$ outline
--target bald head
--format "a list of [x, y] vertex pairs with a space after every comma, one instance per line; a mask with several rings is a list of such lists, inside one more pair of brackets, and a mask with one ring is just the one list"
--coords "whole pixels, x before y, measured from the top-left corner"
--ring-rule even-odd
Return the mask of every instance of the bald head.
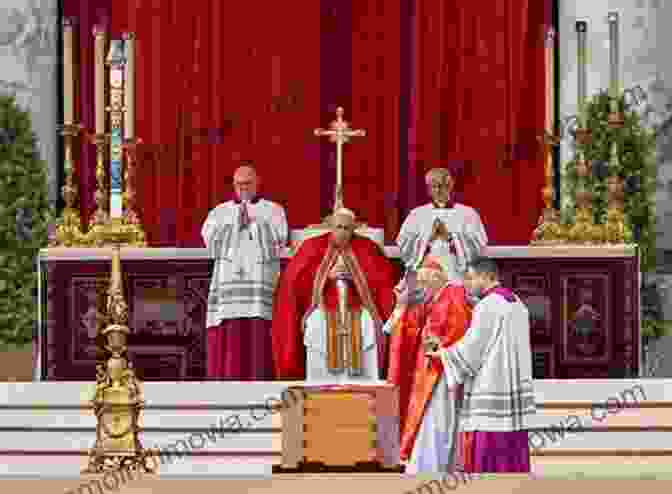
[[446, 168], [435, 168], [428, 171], [425, 178], [429, 193], [434, 201], [440, 204], [444, 204], [448, 202], [454, 185], [454, 181], [450, 170]]
[[256, 172], [254, 168], [247, 165], [238, 167], [234, 173], [234, 179], [233, 184], [237, 197], [241, 200], [250, 200], [257, 194], [257, 187], [259, 180]]
[[335, 211], [329, 221], [332, 232], [332, 240], [335, 245], [342, 246], [349, 242], [356, 227], [356, 216], [354, 212], [346, 208], [342, 208]]

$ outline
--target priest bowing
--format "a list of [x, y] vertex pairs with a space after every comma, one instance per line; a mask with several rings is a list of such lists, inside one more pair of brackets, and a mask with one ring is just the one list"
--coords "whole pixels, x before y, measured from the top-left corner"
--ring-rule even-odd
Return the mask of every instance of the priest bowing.
[[276, 379], [318, 381], [334, 384], [350, 382], [369, 382], [381, 379], [385, 363], [386, 346], [382, 331], [383, 322], [390, 316], [394, 303], [395, 269], [375, 242], [355, 234], [356, 218], [351, 210], [340, 208], [330, 218], [330, 232], [305, 240], [290, 261], [281, 276], [275, 303], [272, 330]]
[[452, 279], [463, 279], [468, 262], [480, 255], [482, 250], [487, 244], [487, 235], [479, 214], [476, 210], [466, 205], [455, 202], [452, 193], [454, 185], [454, 177], [448, 168], [434, 168], [427, 173], [425, 179], [432, 202], [412, 210], [402, 225], [396, 242], [400, 249], [402, 260], [408, 269], [418, 269], [427, 254], [440, 259], [447, 272], [448, 277]]

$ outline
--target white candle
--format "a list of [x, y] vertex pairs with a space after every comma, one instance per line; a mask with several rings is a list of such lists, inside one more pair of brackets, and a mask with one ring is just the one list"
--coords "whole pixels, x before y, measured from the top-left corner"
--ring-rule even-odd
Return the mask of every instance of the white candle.
[[577, 90], [578, 102], [578, 113], [579, 121], [581, 126], [585, 125], [584, 115], [586, 95], [587, 78], [586, 55], [587, 21], [576, 21], [577, 43], [577, 58], [578, 86]]
[[74, 75], [73, 52], [73, 27], [70, 19], [64, 19], [63, 24], [63, 87], [64, 109], [64, 123], [68, 125], [74, 123]]
[[95, 71], [95, 132], [99, 135], [105, 133], [105, 83], [104, 79], [105, 67], [105, 32], [102, 27], [96, 26], [94, 29], [95, 43], [94, 47]]
[[546, 93], [547, 97], [546, 120], [546, 129], [549, 134], [553, 136], [555, 127], [554, 118], [554, 108], [555, 104], [554, 85], [554, 45], [555, 33], [552, 27], [547, 31], [546, 38], [545, 56], [546, 76]]
[[126, 54], [125, 55], [126, 60], [125, 67], [125, 74], [124, 78], [125, 82], [124, 92], [125, 96], [124, 135], [125, 139], [133, 139], [135, 135], [134, 129], [135, 119], [134, 97], [135, 93], [135, 73], [134, 69], [135, 55], [135, 37], [133, 33], [125, 33], [124, 37]]
[[617, 95], [619, 87], [618, 72], [619, 59], [618, 32], [618, 27], [619, 17], [617, 12], [610, 12], [608, 16], [610, 48], [610, 90], [614, 98]]

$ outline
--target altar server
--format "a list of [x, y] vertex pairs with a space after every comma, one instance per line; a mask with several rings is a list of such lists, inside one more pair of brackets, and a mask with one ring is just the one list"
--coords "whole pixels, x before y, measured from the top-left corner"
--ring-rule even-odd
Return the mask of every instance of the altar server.
[[480, 255], [487, 242], [487, 235], [478, 212], [471, 207], [455, 202], [452, 197], [454, 178], [448, 168], [434, 168], [426, 174], [425, 180], [432, 199], [431, 203], [413, 209], [402, 225], [396, 242], [401, 252], [401, 258], [408, 269], [418, 269], [427, 254], [440, 258], [449, 278], [454, 279], [462, 279], [469, 261]]
[[210, 255], [216, 259], [210, 285], [207, 318], [207, 331], [208, 377], [231, 380], [269, 380], [273, 378], [273, 366], [271, 334], [274, 289], [279, 275], [281, 250], [287, 243], [288, 227], [284, 207], [256, 195], [259, 179], [253, 167], [241, 166], [235, 171], [233, 184], [237, 199], [220, 204], [210, 212], [202, 228], [202, 237]]
[[442, 348], [427, 355], [441, 358], [446, 386], [454, 395], [463, 384], [463, 400], [459, 407], [459, 425], [462, 432], [461, 458], [465, 471], [475, 473], [519, 473], [530, 472], [530, 453], [527, 430], [533, 425], [531, 421], [536, 410], [533, 386], [529, 312], [518, 296], [500, 285], [494, 260], [480, 258], [470, 264], [466, 286], [473, 296], [480, 300], [475, 307], [472, 320], [464, 338], [452, 346]]

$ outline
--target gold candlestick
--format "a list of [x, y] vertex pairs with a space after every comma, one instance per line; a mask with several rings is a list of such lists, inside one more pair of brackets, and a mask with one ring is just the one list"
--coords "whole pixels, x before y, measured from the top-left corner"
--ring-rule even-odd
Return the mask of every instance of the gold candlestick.
[[545, 171], [546, 181], [545, 186], [542, 190], [542, 196], [545, 206], [538, 225], [533, 232], [532, 244], [537, 245], [551, 245], [561, 243], [566, 239], [566, 228], [561, 224], [558, 211], [554, 207], [553, 203], [555, 196], [555, 191], [553, 183], [554, 175], [552, 154], [553, 146], [559, 144], [559, 138], [551, 135], [546, 131], [539, 139], [543, 144], [545, 155]]
[[[126, 214], [119, 218], [110, 218], [105, 209], [107, 195], [105, 185], [104, 151], [109, 138], [109, 135], [94, 135], [93, 139], [97, 146], [98, 156], [96, 174], [98, 184], [95, 197], [97, 206], [97, 210], [91, 220], [90, 227], [87, 237], [90, 244], [98, 247], [106, 245], [113, 245], [142, 247], [146, 246], [145, 236], [139, 221], [128, 221], [132, 218], [138, 219], [138, 215], [134, 213], [130, 216]], [[135, 198], [134, 191], [131, 191], [131, 197]], [[127, 153], [129, 145], [125, 143]]]
[[65, 203], [65, 207], [62, 213], [62, 217], [58, 221], [56, 227], [55, 236], [50, 242], [50, 247], [61, 246], [70, 247], [87, 245], [86, 235], [82, 231], [80, 212], [77, 206], [77, 201], [79, 194], [79, 188], [77, 183], [76, 166], [73, 157], [73, 149], [75, 138], [79, 137], [83, 127], [79, 124], [67, 123], [59, 127], [64, 140], [65, 162], [65, 184], [61, 189]]
[[573, 243], [586, 244], [590, 244], [601, 243], [603, 239], [603, 229], [594, 223], [592, 202], [593, 198], [593, 192], [587, 188], [588, 177], [591, 172], [591, 163], [577, 154], [576, 163], [576, 169], [579, 180], [579, 188], [575, 195], [576, 210], [575, 219], [575, 223], [570, 228], [567, 233], [569, 238]]
[[625, 188], [623, 178], [613, 175], [607, 179], [608, 201], [607, 217], [604, 229], [605, 231], [604, 237], [607, 243], [616, 244], [630, 243], [632, 239], [632, 233], [625, 219], [624, 206]]
[[[157, 461], [152, 458], [154, 466], [147, 464], [152, 454], [143, 448], [139, 438], [139, 417], [144, 404], [140, 383], [134, 372], [132, 364], [128, 361], [127, 338], [130, 333], [128, 325], [128, 307], [124, 295], [119, 245], [114, 245], [112, 253], [112, 268], [108, 294], [106, 319], [110, 322], [100, 333], [107, 341], [103, 348], [99, 348], [100, 354], [107, 358], [107, 362], [97, 366], [96, 390], [92, 403], [97, 421], [96, 443], [90, 452], [88, 467], [81, 473], [101, 473], [123, 470], [133, 470], [145, 473], [154, 473]], [[115, 240], [114, 235], [107, 240]]]
[[96, 205], [96, 209], [89, 223], [89, 233], [101, 226], [105, 224], [109, 221], [109, 216], [107, 212], [105, 202], [107, 197], [105, 179], [105, 148], [109, 139], [109, 135], [97, 133], [89, 136], [90, 140], [96, 147], [96, 180], [97, 184], [94, 198]]
[[105, 171], [104, 162], [105, 148], [109, 141], [109, 135], [103, 135], [95, 135], [91, 137], [97, 147], [97, 166], [96, 170], [97, 186], [95, 197], [97, 208], [90, 222], [90, 227], [87, 236], [89, 244], [98, 247], [106, 245], [134, 246], [138, 247], [145, 246], [144, 233], [135, 225], [127, 223], [124, 217], [111, 219], [105, 208], [107, 201], [107, 190], [105, 186]]

